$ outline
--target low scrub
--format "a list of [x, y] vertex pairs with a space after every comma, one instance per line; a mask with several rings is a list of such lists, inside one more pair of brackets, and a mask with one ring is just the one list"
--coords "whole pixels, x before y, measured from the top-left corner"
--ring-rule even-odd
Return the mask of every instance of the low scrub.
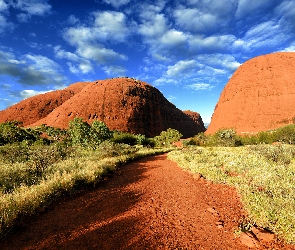
[[0, 166], [0, 236], [5, 234], [21, 216], [25, 215], [32, 214], [40, 207], [50, 203], [64, 193], [72, 193], [86, 186], [94, 186], [101, 180], [102, 176], [116, 169], [117, 166], [132, 160], [149, 155], [166, 152], [172, 149], [162, 148], [155, 149], [140, 147], [134, 147], [129, 145], [110, 142], [105, 141], [99, 144], [96, 150], [81, 147], [73, 148], [61, 148], [61, 145], [53, 145], [46, 147], [18, 147], [22, 151], [15, 152], [15, 155], [22, 155], [18, 159], [12, 160], [14, 155], [13, 150], [17, 149], [14, 144], [10, 150], [6, 144], [6, 148], [0, 147], [1, 155]]
[[183, 168], [195, 173], [199, 173], [209, 180], [216, 182], [235, 186], [240, 194], [242, 202], [248, 212], [250, 221], [256, 225], [271, 230], [277, 234], [283, 239], [290, 243], [295, 243], [295, 198], [295, 165], [294, 154], [295, 150], [294, 146], [284, 145], [259, 145], [248, 147], [202, 147], [190, 146], [180, 151], [173, 151], [168, 154], [168, 158], [175, 161]]

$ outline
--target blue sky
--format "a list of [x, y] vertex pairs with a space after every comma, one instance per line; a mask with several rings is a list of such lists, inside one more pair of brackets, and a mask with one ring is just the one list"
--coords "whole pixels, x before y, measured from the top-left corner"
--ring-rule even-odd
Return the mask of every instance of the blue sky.
[[221, 92], [234, 71], [245, 61], [258, 55], [281, 51], [295, 51], [295, 0], [196, 0], [160, 1], [110, 0], [0, 0], [0, 111], [28, 97], [53, 90], [61, 89], [77, 81], [91, 81], [121, 76], [133, 77], [150, 83], [161, 91], [165, 97], [182, 110], [189, 109], [200, 113], [204, 122], [209, 122]]

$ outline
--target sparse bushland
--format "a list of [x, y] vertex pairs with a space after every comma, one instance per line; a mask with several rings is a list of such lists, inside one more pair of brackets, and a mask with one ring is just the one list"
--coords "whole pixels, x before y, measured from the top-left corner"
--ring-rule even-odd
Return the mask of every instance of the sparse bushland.
[[270, 230], [279, 235], [279, 237], [290, 243], [295, 243], [295, 188], [295, 147], [290, 145], [261, 145], [263, 144], [244, 147], [207, 147], [189, 146], [181, 150], [173, 151], [168, 154], [168, 158], [178, 163], [180, 167], [194, 173], [199, 173], [207, 179], [217, 183], [222, 183], [235, 186], [240, 194], [242, 202], [249, 215], [249, 220], [253, 224]]
[[[103, 122], [94, 121], [91, 125], [85, 123], [81, 118], [77, 118], [71, 122], [68, 130], [56, 129], [43, 125], [33, 129], [28, 129], [22, 128], [18, 122], [0, 124], [2, 146], [0, 146], [0, 236], [4, 236], [6, 232], [11, 229], [16, 221], [23, 216], [33, 214], [39, 207], [46, 206], [53, 201], [62, 195], [74, 193], [82, 188], [90, 186], [95, 186], [105, 174], [115, 170], [119, 165], [135, 159], [149, 155], [171, 151], [171, 148], [150, 148], [154, 146], [154, 140], [141, 135], [132, 135], [125, 132], [120, 135], [124, 142], [130, 142], [132, 137], [132, 145], [126, 144], [119, 140], [115, 142], [113, 135], [117, 133], [108, 129]], [[142, 145], [148, 145], [148, 148]]]
[[185, 146], [191, 145], [202, 146], [226, 146], [228, 147], [248, 145], [267, 144], [278, 143], [295, 144], [295, 124], [291, 124], [271, 131], [263, 131], [258, 133], [252, 134], [248, 134], [238, 135], [234, 129], [230, 128], [224, 128], [220, 129], [212, 135], [207, 135], [203, 133], [199, 133], [189, 140], [184, 141]]

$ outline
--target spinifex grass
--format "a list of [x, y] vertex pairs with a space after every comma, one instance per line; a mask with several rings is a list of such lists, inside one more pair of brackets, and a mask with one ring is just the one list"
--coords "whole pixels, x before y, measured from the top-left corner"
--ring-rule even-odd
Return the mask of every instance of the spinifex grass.
[[[37, 208], [49, 202], [65, 192], [71, 192], [84, 186], [95, 185], [101, 178], [105, 174], [116, 169], [117, 166], [132, 160], [149, 155], [170, 151], [171, 149], [163, 148], [155, 149], [143, 148], [133, 150], [129, 147], [128, 151], [125, 145], [123, 148], [119, 147], [120, 153], [113, 157], [110, 157], [105, 154], [105, 148], [103, 153], [99, 150], [84, 150], [76, 151], [72, 156], [54, 163], [46, 166], [42, 173], [38, 172], [32, 175], [30, 173], [30, 169], [31, 165], [26, 162], [16, 163], [1, 163], [0, 180], [0, 237], [4, 235], [14, 224], [17, 219], [22, 215], [31, 214], [35, 212]], [[112, 155], [115, 152], [111, 151]]]
[[264, 228], [267, 228], [276, 233], [283, 239], [291, 243], [295, 243], [295, 174], [294, 147], [281, 145], [276, 146], [268, 145], [259, 145], [248, 147], [217, 147], [211, 148], [191, 147], [178, 151], [173, 151], [168, 154], [168, 158], [175, 161], [183, 168], [195, 173], [200, 173], [206, 178], [215, 182], [228, 184], [236, 187], [241, 196], [242, 202], [248, 212], [251, 221], [255, 224]]

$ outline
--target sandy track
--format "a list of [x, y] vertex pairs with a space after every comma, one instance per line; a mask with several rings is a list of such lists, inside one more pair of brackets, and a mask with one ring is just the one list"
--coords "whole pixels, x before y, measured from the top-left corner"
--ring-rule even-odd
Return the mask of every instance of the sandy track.
[[[176, 163], [166, 159], [166, 155], [159, 155], [147, 157], [121, 167], [116, 173], [103, 182], [94, 190], [83, 192], [77, 196], [57, 203], [47, 212], [39, 215], [24, 226], [12, 234], [4, 241], [0, 241], [0, 249], [126, 249], [250, 249], [240, 243], [240, 239], [234, 233], [245, 213], [234, 189], [223, 185], [216, 185], [201, 179], [197, 180], [193, 176], [179, 168]], [[283, 249], [281, 242], [275, 242], [266, 246], [261, 245], [260, 249]]]

